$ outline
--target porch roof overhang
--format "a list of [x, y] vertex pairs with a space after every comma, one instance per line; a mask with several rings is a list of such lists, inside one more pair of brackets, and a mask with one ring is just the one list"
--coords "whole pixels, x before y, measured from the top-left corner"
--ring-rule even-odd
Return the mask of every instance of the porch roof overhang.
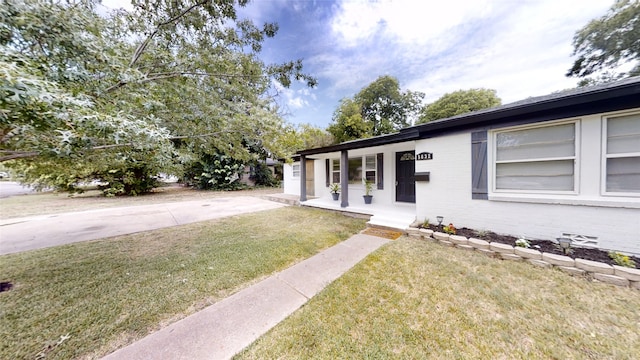
[[606, 84], [569, 90], [544, 96], [530, 98], [501, 106], [452, 117], [410, 127], [401, 130], [397, 133], [362, 139], [354, 140], [320, 148], [302, 150], [297, 153], [305, 156], [378, 146], [428, 138], [454, 132], [467, 131], [475, 129], [489, 129], [502, 126], [532, 123], [605, 112], [608, 112], [640, 107], [640, 76], [638, 76]]

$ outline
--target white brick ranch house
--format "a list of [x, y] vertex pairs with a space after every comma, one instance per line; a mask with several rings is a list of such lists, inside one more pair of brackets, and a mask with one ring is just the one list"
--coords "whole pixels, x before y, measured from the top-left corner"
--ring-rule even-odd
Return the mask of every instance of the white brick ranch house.
[[[406, 128], [397, 133], [347, 142], [325, 147], [300, 151], [292, 164], [284, 165], [284, 193], [299, 195], [302, 205], [362, 213], [372, 215], [370, 223], [403, 229], [416, 220], [436, 222], [437, 216], [443, 216], [446, 224], [538, 239], [554, 239], [564, 235], [604, 249], [613, 249], [640, 255], [640, 76], [612, 83], [548, 95]], [[373, 204], [365, 205], [362, 196], [364, 192], [363, 177], [373, 182]], [[340, 199], [333, 202], [329, 189], [330, 183], [339, 183], [341, 187]]]

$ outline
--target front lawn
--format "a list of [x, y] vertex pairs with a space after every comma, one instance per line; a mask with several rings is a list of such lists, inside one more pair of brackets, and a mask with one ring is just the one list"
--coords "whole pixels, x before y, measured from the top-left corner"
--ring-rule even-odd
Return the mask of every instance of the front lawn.
[[364, 228], [364, 221], [321, 210], [293, 207], [280, 209], [97, 241], [80, 243], [0, 257], [0, 281], [13, 283], [13, 289], [0, 293], [0, 359], [32, 359], [44, 356], [49, 359], [98, 358], [205, 307], [273, 273], [283, 269], [345, 239]]
[[637, 359], [640, 352], [640, 291], [572, 277], [555, 269], [543, 269], [521, 262], [502, 261], [474, 252], [446, 247], [430, 242], [402, 237], [375, 252], [239, 355], [236, 359]]

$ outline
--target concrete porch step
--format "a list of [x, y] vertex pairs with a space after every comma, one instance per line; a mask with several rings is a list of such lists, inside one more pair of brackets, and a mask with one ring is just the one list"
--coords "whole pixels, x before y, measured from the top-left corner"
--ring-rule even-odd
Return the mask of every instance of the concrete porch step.
[[300, 205], [299, 198], [299, 196], [295, 195], [285, 194], [280, 193], [276, 194], [264, 195], [260, 198], [267, 200], [282, 203], [289, 205], [294, 206]]
[[402, 231], [406, 230], [415, 220], [415, 215], [409, 215], [399, 216], [396, 214], [376, 214], [370, 218], [370, 219], [367, 223], [368, 226], [374, 226], [395, 229]]

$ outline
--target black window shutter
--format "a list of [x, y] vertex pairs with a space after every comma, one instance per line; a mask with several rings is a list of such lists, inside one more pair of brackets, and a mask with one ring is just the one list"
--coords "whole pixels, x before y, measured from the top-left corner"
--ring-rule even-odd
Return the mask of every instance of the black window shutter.
[[329, 159], [325, 159], [325, 175], [326, 175], [325, 179], [326, 183], [326, 187], [329, 187], [330, 185], [330, 161]]
[[472, 149], [471, 147], [472, 155], [472, 199], [477, 199], [488, 200], [487, 167], [487, 131], [481, 131], [471, 133]]
[[383, 165], [383, 157], [384, 157], [383, 153], [377, 153], [376, 158], [377, 156], [377, 167], [376, 171], [377, 175], [377, 189], [379, 190], [383, 190], [384, 186], [383, 185], [384, 181], [383, 170], [384, 166]]

